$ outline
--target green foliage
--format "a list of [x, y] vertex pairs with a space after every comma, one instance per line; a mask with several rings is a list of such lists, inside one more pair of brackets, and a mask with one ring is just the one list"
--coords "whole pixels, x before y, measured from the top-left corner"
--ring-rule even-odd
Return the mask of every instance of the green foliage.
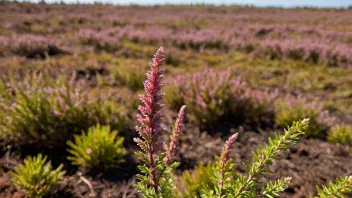
[[57, 169], [53, 170], [50, 162], [46, 163], [47, 157], [43, 157], [40, 153], [37, 157], [27, 157], [24, 161], [24, 163], [17, 166], [14, 172], [11, 172], [12, 179], [14, 184], [19, 188], [25, 191], [30, 198], [40, 198], [48, 195], [54, 191], [57, 184], [61, 180], [65, 173], [65, 171], [61, 171], [63, 165], [60, 165]]
[[[175, 83], [168, 83], [168, 86], [165, 87], [165, 95], [164, 97], [167, 102], [167, 104], [171, 109], [175, 110], [179, 109], [185, 104], [184, 95], [184, 88], [178, 85], [175, 85]], [[189, 107], [188, 105], [188, 109], [189, 111]]]
[[[136, 177], [139, 181], [136, 185], [136, 188], [142, 196], [142, 197], [147, 198], [154, 198], [158, 197], [163, 198], [167, 198], [172, 197], [172, 192], [174, 188], [174, 180], [170, 175], [174, 169], [178, 167], [179, 163], [178, 162], [174, 162], [169, 165], [168, 166], [165, 162], [166, 154], [164, 153], [160, 153], [162, 154], [158, 155], [154, 162], [158, 170], [158, 173], [157, 178], [159, 181], [158, 192], [154, 192], [156, 191], [148, 184], [150, 184], [150, 180], [149, 176], [151, 172], [150, 168], [145, 164], [141, 165], [138, 166], [138, 168], [141, 172], [143, 174], [137, 174]], [[147, 157], [144, 153], [138, 151], [134, 153], [136, 154], [136, 155], [139, 159]]]
[[138, 90], [143, 89], [143, 82], [141, 81], [145, 76], [145, 72], [146, 72], [145, 68], [138, 65], [130, 64], [132, 65], [121, 65], [116, 69], [115, 69], [111, 72], [114, 79], [122, 85], [126, 86], [133, 91], [137, 91]]
[[[216, 196], [220, 197], [227, 196], [227, 189], [231, 187], [231, 183], [234, 179], [235, 164], [230, 158], [230, 160], [226, 162], [224, 167], [222, 167], [220, 158], [218, 158], [216, 164], [216, 165], [213, 169], [214, 174], [211, 178], [212, 181], [214, 186], [214, 190], [213, 190], [209, 188], [204, 188], [202, 192], [206, 194], [206, 197], [211, 197]], [[221, 178], [222, 176], [222, 172], [224, 172], [223, 178]], [[220, 185], [220, 181], [224, 182], [222, 183], [224, 184]]]
[[279, 197], [279, 193], [283, 192], [286, 188], [287, 189], [291, 179], [292, 178], [288, 177], [286, 178], [282, 178], [275, 181], [270, 181], [262, 186], [261, 193], [264, 196], [269, 198], [278, 197]]
[[317, 187], [318, 195], [320, 195], [316, 197], [325, 198], [345, 198], [349, 197], [344, 194], [352, 192], [352, 176], [347, 176], [345, 177], [341, 177], [337, 179], [336, 179], [335, 183], [331, 182], [330, 182], [328, 186], [324, 186], [323, 184], [322, 188]]
[[[236, 175], [234, 179], [230, 179], [233, 174], [234, 166], [232, 162], [228, 161], [224, 169], [219, 169], [222, 160], [218, 160], [217, 165], [218, 168], [214, 169], [215, 172], [212, 184], [220, 186], [213, 190], [205, 188], [204, 191], [204, 197], [226, 197], [230, 198], [243, 197], [257, 197], [257, 188], [259, 176], [271, 171], [266, 167], [272, 164], [274, 160], [279, 159], [278, 154], [287, 150], [287, 145], [290, 144], [295, 143], [300, 135], [304, 134], [303, 130], [307, 129], [309, 119], [305, 119], [293, 123], [293, 125], [285, 130], [284, 134], [282, 135], [275, 133], [274, 138], [269, 138], [269, 144], [260, 145], [256, 152], [252, 152], [253, 158], [252, 162], [243, 163], [248, 175], [249, 176]], [[273, 197], [278, 196], [278, 193], [286, 189], [289, 183], [288, 179], [283, 178], [274, 182], [270, 182], [261, 187], [262, 188], [261, 195], [268, 197]], [[220, 175], [222, 175], [222, 171], [224, 171], [225, 178], [222, 186], [218, 185], [220, 184]]]
[[74, 135], [74, 142], [68, 140], [67, 144], [71, 148], [67, 150], [74, 156], [69, 156], [68, 159], [75, 165], [82, 166], [88, 168], [94, 168], [101, 169], [105, 170], [111, 168], [116, 167], [124, 161], [123, 158], [125, 151], [122, 144], [125, 138], [117, 136], [118, 132], [116, 131], [111, 131], [110, 126], [103, 126], [97, 125], [97, 126], [89, 128], [87, 133], [84, 132], [80, 135]]
[[192, 172], [188, 171], [185, 171], [182, 175], [182, 176], [177, 183], [178, 184], [176, 190], [175, 190], [179, 197], [189, 198], [200, 197], [202, 193], [202, 189], [205, 187], [206, 188], [213, 189], [215, 188], [213, 183], [212, 182], [211, 178], [214, 174], [215, 163], [209, 163], [205, 166], [202, 162], [197, 166], [196, 166]]
[[331, 119], [327, 113], [327, 112], [322, 109], [321, 105], [315, 102], [311, 102], [306, 100], [290, 98], [284, 101], [279, 101], [277, 107], [275, 111], [275, 122], [278, 127], [283, 127], [287, 126], [291, 123], [296, 120], [305, 119], [303, 118], [310, 117], [310, 123], [306, 131], [305, 136], [310, 137], [325, 138], [329, 123], [331, 123]]
[[352, 126], [346, 125], [337, 125], [330, 130], [328, 134], [328, 141], [334, 143], [338, 143], [344, 145], [352, 145]]
[[102, 99], [92, 99], [87, 92], [84, 91], [76, 85], [78, 82], [68, 80], [64, 75], [55, 80], [46, 75], [40, 74], [38, 75], [27, 75], [24, 79], [20, 80], [11, 76], [9, 80], [0, 80], [0, 134], [6, 141], [27, 144], [38, 144], [42, 146], [49, 147], [64, 143], [66, 140], [71, 138], [73, 134], [76, 134], [98, 123], [111, 125], [115, 128], [120, 129], [124, 126], [125, 119], [122, 115], [122, 109], [116, 106], [115, 102], [109, 101]]

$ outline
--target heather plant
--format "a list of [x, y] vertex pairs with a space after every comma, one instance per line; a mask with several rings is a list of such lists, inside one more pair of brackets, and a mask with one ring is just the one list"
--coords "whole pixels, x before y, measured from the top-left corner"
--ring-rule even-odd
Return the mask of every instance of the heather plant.
[[326, 186], [323, 185], [321, 188], [317, 187], [318, 194], [319, 195], [315, 197], [324, 198], [329, 198], [334, 197], [342, 198], [346, 198], [350, 197], [346, 194], [352, 192], [352, 176], [348, 176], [344, 177], [341, 177], [337, 179], [336, 180], [333, 184], [333, 182], [328, 182], [330, 183]]
[[87, 132], [83, 132], [79, 135], [74, 135], [74, 141], [68, 141], [67, 144], [70, 148], [69, 147], [68, 151], [72, 156], [68, 156], [68, 160], [72, 161], [72, 164], [80, 166], [91, 169], [96, 169], [105, 170], [116, 167], [124, 161], [123, 157], [126, 152], [123, 146], [124, 137], [119, 137], [117, 131], [111, 131], [110, 126], [103, 126], [99, 125], [89, 128]]
[[169, 88], [167, 92], [171, 95], [166, 98], [173, 108], [178, 107], [182, 104], [186, 104], [189, 110], [191, 120], [203, 128], [210, 129], [221, 119], [236, 119], [242, 121], [257, 121], [260, 116], [270, 111], [270, 103], [277, 94], [263, 91], [254, 90], [248, 87], [246, 83], [239, 78], [233, 79], [232, 76], [231, 71], [216, 72], [213, 70], [205, 70], [205, 71], [193, 74], [188, 74], [178, 77]]
[[326, 138], [327, 134], [327, 131], [334, 121], [333, 117], [329, 115], [328, 111], [324, 110], [321, 104], [316, 101], [309, 101], [303, 98], [286, 97], [286, 99], [277, 102], [277, 106], [275, 110], [275, 122], [277, 126], [282, 127], [286, 126], [290, 123], [296, 120], [302, 119], [306, 117], [310, 117], [310, 124], [307, 129], [305, 135], [308, 137]]
[[14, 77], [10, 77], [7, 83], [4, 79], [0, 81], [0, 131], [2, 139], [8, 142], [15, 142], [23, 144], [35, 144], [46, 147], [56, 146], [61, 144], [74, 135], [98, 123], [105, 124], [110, 124], [115, 129], [122, 129], [125, 121], [122, 110], [114, 102], [101, 99], [92, 99], [87, 91], [83, 91], [73, 80], [68, 80], [66, 76], [61, 76], [57, 79], [52, 79], [44, 74], [29, 74], [20, 82]]
[[163, 76], [162, 73], [165, 70], [160, 67], [162, 63], [164, 56], [163, 48], [160, 48], [156, 53], [153, 60], [150, 64], [151, 69], [147, 74], [147, 79], [144, 83], [144, 86], [146, 93], [145, 95], [140, 95], [140, 99], [143, 103], [143, 106], [139, 106], [140, 113], [137, 116], [140, 126], [135, 127], [141, 137], [133, 139], [142, 150], [135, 152], [136, 156], [143, 162], [143, 165], [139, 165], [138, 167], [142, 173], [136, 176], [139, 181], [136, 186], [138, 190], [143, 197], [171, 197], [173, 186], [173, 180], [170, 174], [178, 165], [178, 163], [172, 161], [172, 156], [175, 149], [178, 138], [181, 132], [182, 121], [184, 116], [185, 106], [181, 107], [179, 114], [174, 127], [172, 131], [170, 144], [166, 145], [162, 139], [163, 132], [164, 132], [161, 126], [162, 116], [160, 112], [164, 105], [160, 103], [160, 102], [164, 95], [163, 93], [159, 93], [163, 85], [161, 81]]
[[64, 177], [65, 171], [61, 171], [63, 166], [61, 164], [57, 169], [53, 169], [51, 163], [47, 161], [47, 157], [40, 154], [36, 155], [38, 156], [32, 157], [27, 157], [24, 161], [24, 163], [17, 166], [11, 174], [13, 182], [18, 188], [26, 192], [27, 196], [31, 198], [41, 198], [46, 196], [54, 192], [57, 185], [59, 181]]
[[[160, 68], [163, 58], [163, 48], [160, 48], [156, 53], [153, 60], [150, 64], [151, 70], [147, 74], [147, 79], [144, 83], [146, 94], [139, 97], [145, 106], [138, 106], [141, 113], [137, 116], [140, 124], [136, 129], [141, 137], [133, 139], [142, 150], [135, 153], [138, 158], [144, 163], [138, 167], [142, 173], [137, 175], [139, 181], [136, 187], [139, 191], [142, 197], [172, 197], [172, 192], [174, 188], [172, 177], [170, 175], [174, 169], [178, 166], [178, 162], [172, 162], [172, 154], [175, 149], [175, 145], [180, 134], [180, 128], [184, 114], [184, 106], [182, 106], [172, 133], [170, 145], [166, 145], [162, 139], [163, 133], [161, 126], [162, 116], [160, 112], [163, 106], [160, 102], [164, 95], [163, 93], [159, 93], [163, 85], [161, 81], [163, 69]], [[239, 137], [237, 133], [230, 136], [223, 148], [220, 157], [218, 157], [214, 169], [214, 174], [211, 178], [214, 188], [205, 185], [201, 191], [203, 197], [255, 197], [257, 194], [257, 188], [260, 175], [271, 171], [266, 167], [272, 164], [274, 160], [279, 159], [279, 153], [288, 149], [287, 144], [295, 143], [299, 136], [303, 134], [309, 123], [309, 119], [304, 119], [299, 121], [293, 122], [292, 126], [287, 128], [282, 135], [275, 133], [273, 138], [269, 138], [269, 143], [264, 146], [260, 145], [256, 152], [253, 152], [253, 158], [252, 162], [243, 163], [249, 176], [238, 175], [234, 175], [235, 165], [230, 158], [231, 151], [234, 141]], [[283, 178], [276, 181], [267, 183], [262, 186], [260, 195], [268, 197], [274, 197], [287, 188], [291, 178]]]
[[215, 189], [211, 178], [213, 177], [214, 173], [215, 164], [210, 162], [205, 165], [201, 163], [195, 167], [193, 171], [185, 171], [180, 178], [178, 178], [176, 185], [175, 193], [178, 197], [191, 198], [197, 197], [201, 197], [202, 194], [202, 190], [204, 187], [210, 189]]
[[307, 62], [320, 63], [325, 65], [334, 66], [340, 65], [343, 66], [348, 65], [352, 62], [348, 54], [351, 50], [351, 48], [345, 44], [334, 44], [330, 43], [322, 42], [313, 38], [304, 38], [301, 42], [297, 43], [296, 39], [275, 40], [265, 40], [261, 41], [260, 47], [254, 52], [257, 56], [265, 56], [274, 59], [291, 58], [289, 59], [302, 60]]
[[117, 38], [110, 35], [109, 32], [98, 32], [94, 30], [90, 29], [84, 29], [79, 31], [78, 36], [83, 44], [88, 45], [95, 46], [93, 47], [97, 50], [103, 50], [107, 52], [113, 52], [120, 48], [121, 48], [121, 44], [119, 42]]
[[44, 58], [49, 55], [54, 55], [65, 52], [64, 51], [64, 50], [58, 46], [57, 42], [51, 39], [41, 36], [40, 36], [28, 34], [24, 35], [18, 36], [12, 39], [11, 46], [12, 51], [16, 54], [24, 56], [28, 58]]
[[122, 66], [122, 64], [119, 68], [115, 69], [111, 72], [114, 79], [122, 85], [124, 85], [126, 86], [133, 91], [135, 91], [139, 90], [143, 88], [143, 83], [141, 83], [140, 79], [142, 79], [144, 77], [145, 73], [145, 69], [139, 65], [135, 65], [131, 64], [133, 65]]
[[[259, 196], [270, 197], [278, 197], [280, 192], [282, 192], [287, 188], [291, 178], [282, 178], [275, 181], [271, 181], [258, 187], [262, 190], [259, 193], [257, 190], [259, 183], [258, 183], [260, 175], [261, 175], [271, 171], [266, 167], [272, 164], [274, 160], [280, 159], [279, 158], [278, 154], [287, 149], [287, 145], [296, 142], [299, 136], [303, 134], [309, 123], [309, 119], [305, 119], [293, 123], [292, 126], [287, 128], [282, 135], [275, 133], [273, 138], [269, 138], [268, 144], [260, 145], [259, 146], [256, 152], [253, 152], [253, 161], [244, 163], [245, 168], [248, 176], [238, 175], [234, 175], [233, 174], [235, 165], [229, 157], [233, 142], [237, 139], [237, 134], [232, 135], [227, 141], [216, 163], [215, 173], [213, 179], [214, 186], [216, 184], [215, 190], [205, 188], [203, 192], [203, 197], [255, 197]], [[231, 179], [234, 176], [236, 179]]]
[[327, 136], [328, 141], [334, 143], [338, 143], [342, 145], [352, 145], [352, 126], [348, 125], [337, 125], [330, 129], [330, 130], [328, 133], [328, 138]]
[[8, 37], [2, 36], [0, 34], [0, 57], [5, 55], [5, 52], [8, 47], [9, 43], [10, 43], [10, 39]]

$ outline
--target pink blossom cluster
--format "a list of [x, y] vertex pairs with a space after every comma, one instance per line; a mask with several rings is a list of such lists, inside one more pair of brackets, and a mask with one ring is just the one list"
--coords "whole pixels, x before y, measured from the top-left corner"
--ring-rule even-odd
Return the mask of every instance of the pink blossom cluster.
[[116, 35], [111, 29], [103, 31], [98, 31], [91, 29], [81, 29], [78, 34], [79, 39], [85, 44], [92, 45], [96, 47], [97, 49], [112, 50], [116, 48], [120, 45], [120, 40], [121, 36]]
[[5, 52], [9, 45], [10, 41], [10, 40], [9, 38], [4, 36], [0, 36], [0, 56], [5, 54]]
[[[150, 8], [102, 6], [104, 7], [86, 6], [67, 7], [63, 5], [27, 5], [23, 7], [9, 4], [7, 9], [2, 10], [3, 19], [10, 18], [15, 12], [21, 20], [16, 21], [8, 20], [1, 25], [10, 32], [32, 31], [31, 26], [35, 24], [44, 29], [50, 35], [51, 45], [58, 49], [63, 47], [51, 42], [60, 38], [63, 33], [74, 33], [75, 37], [70, 39], [80, 39], [84, 43], [95, 46], [99, 50], [105, 50], [112, 52], [119, 50], [125, 50], [122, 45], [124, 40], [155, 45], [160, 44], [170, 46], [175, 46], [181, 49], [193, 49], [201, 52], [207, 49], [224, 51], [237, 50], [256, 56], [274, 58], [291, 58], [328, 65], [351, 66], [351, 52], [352, 32], [347, 28], [352, 22], [350, 9], [333, 10], [325, 9], [318, 10], [300, 9], [278, 9], [270, 8], [266, 9], [250, 8], [245, 7], [236, 9], [222, 7], [201, 9], [194, 7], [183, 8], [179, 7], [168, 8], [162, 7], [154, 9]], [[29, 38], [30, 42], [26, 42], [24, 49], [16, 52], [42, 51], [49, 46], [37, 38]], [[58, 15], [58, 24], [48, 24], [45, 19], [54, 15]], [[37, 56], [39, 53], [31, 53], [26, 56]], [[80, 46], [76, 46], [82, 50], [87, 48]], [[49, 51], [54, 52], [50, 46]]]
[[[9, 81], [6, 85], [8, 89], [14, 92], [21, 90], [24, 95], [29, 98], [35, 95], [40, 96], [47, 96], [52, 106], [50, 107], [52, 111], [55, 116], [63, 116], [68, 111], [72, 108], [83, 109], [85, 105], [88, 101], [88, 91], [84, 91], [81, 87], [79, 87], [80, 82], [74, 81], [74, 77], [69, 81], [62, 77], [54, 81], [49, 81], [46, 76], [40, 75], [28, 75], [21, 79], [23, 80], [17, 82], [13, 81]], [[17, 105], [16, 103], [12, 105]]]
[[251, 52], [255, 56], [262, 56], [272, 58], [289, 58], [320, 63], [333, 66], [350, 66], [352, 63], [352, 58], [350, 55], [352, 52], [352, 47], [346, 44], [330, 44], [319, 42], [319, 40], [311, 39], [306, 39], [298, 42], [290, 39], [284, 40], [265, 40], [257, 47]]
[[[149, 181], [145, 184], [151, 187], [157, 195], [159, 191], [160, 180], [166, 178], [161, 178], [160, 175], [165, 174], [163, 166], [168, 167], [172, 159], [172, 155], [175, 149], [179, 137], [181, 133], [181, 128], [184, 117], [185, 109], [184, 105], [180, 110], [171, 137], [171, 143], [167, 146], [163, 140], [163, 134], [164, 130], [161, 125], [161, 122], [163, 117], [160, 112], [164, 105], [160, 103], [165, 94], [160, 92], [163, 85], [162, 80], [163, 76], [162, 74], [164, 70], [161, 66], [164, 59], [164, 50], [162, 46], [155, 54], [151, 63], [149, 63], [151, 70], [146, 73], [147, 78], [144, 84], [144, 89], [146, 93], [139, 95], [140, 99], [143, 104], [138, 107], [140, 113], [137, 117], [139, 125], [135, 127], [139, 134], [140, 138], [134, 138], [134, 140], [143, 151], [143, 153], [136, 152], [136, 155], [148, 166], [149, 172], [147, 175]], [[160, 158], [160, 153], [164, 153], [166, 154], [165, 158]], [[162, 159], [165, 164], [159, 164], [161, 163], [160, 159]], [[140, 182], [146, 182], [144, 179]]]
[[230, 155], [232, 151], [232, 147], [234, 142], [236, 141], [238, 137], [238, 133], [234, 133], [236, 134], [231, 135], [225, 143], [224, 148], [223, 146], [222, 151], [220, 155], [220, 168], [219, 166], [220, 176], [219, 185], [220, 189], [222, 189], [224, 184], [225, 176], [225, 171], [226, 173], [225, 167], [227, 163], [230, 159]]
[[307, 112], [314, 112], [314, 116], [312, 113], [311, 120], [315, 119], [316, 123], [317, 121], [319, 125], [322, 128], [329, 128], [336, 124], [337, 121], [335, 117], [330, 114], [328, 110], [324, 110], [323, 105], [322, 103], [317, 100], [310, 100], [302, 96], [296, 96], [287, 95], [284, 99], [287, 109], [291, 109], [293, 110], [297, 108], [302, 108], [302, 111]]
[[220, 72], [216, 72], [213, 70], [204, 70], [204, 71], [192, 74], [193, 73], [186, 74], [178, 77], [174, 80], [173, 85], [178, 90], [178, 94], [182, 97], [182, 103], [187, 105], [194, 120], [204, 126], [208, 125], [208, 127], [213, 125], [220, 119], [225, 117], [229, 118], [230, 117], [245, 120], [251, 120], [267, 111], [271, 110], [270, 105], [273, 99], [277, 97], [277, 92], [271, 92], [251, 89], [241, 78], [235, 78], [230, 70]]
[[166, 157], [166, 162], [168, 165], [168, 162], [172, 160], [172, 156], [177, 144], [179, 137], [181, 133], [181, 128], [183, 124], [185, 113], [186, 106], [184, 105], [183, 105], [180, 110], [171, 135], [170, 140], [171, 138], [169, 146], [165, 148], [167, 156]]
[[91, 29], [81, 29], [78, 36], [86, 43], [94, 45], [99, 48], [103, 48], [108, 46], [115, 47], [119, 46], [121, 40], [127, 40], [140, 43], [155, 44], [164, 44], [177, 47], [183, 49], [192, 49], [202, 51], [205, 49], [234, 50], [239, 50], [248, 53], [256, 57], [280, 58], [289, 58], [312, 62], [327, 65], [350, 66], [352, 62], [350, 54], [352, 47], [347, 42], [352, 38], [352, 34], [347, 32], [328, 31], [324, 31], [317, 28], [294, 25], [285, 25], [285, 26], [274, 24], [269, 25], [240, 23], [234, 27], [191, 29], [181, 28], [175, 29], [159, 25], [151, 25], [142, 28], [137, 26], [130, 25], [126, 25], [122, 27], [106, 29], [102, 31], [98, 31]]
[[[163, 77], [162, 73], [164, 69], [160, 67], [162, 63], [164, 56], [164, 52], [162, 47], [156, 53], [153, 60], [150, 64], [151, 70], [147, 74], [147, 79], [144, 83], [144, 88], [146, 92], [146, 95], [143, 94], [139, 96], [144, 106], [139, 106], [138, 108], [141, 114], [136, 115], [141, 126], [137, 126], [136, 129], [139, 133], [141, 137], [148, 141], [150, 149], [152, 153], [162, 150], [164, 145], [162, 139], [161, 140], [163, 130], [161, 126], [162, 114], [161, 116], [160, 111], [164, 105], [160, 103], [160, 102], [164, 96], [164, 93], [159, 93], [163, 85], [161, 81], [162, 77]], [[138, 143], [141, 141], [138, 137], [134, 140]]]
[[47, 55], [53, 55], [64, 52], [63, 48], [60, 45], [57, 41], [58, 40], [48, 38], [48, 37], [31, 34], [25, 34], [21, 35], [17, 35], [12, 37], [10, 42], [10, 46], [13, 52], [17, 54], [25, 56], [29, 58], [44, 57]]
[[134, 138], [134, 140], [137, 144], [148, 156], [140, 159], [149, 164], [151, 184], [155, 192], [158, 193], [159, 180], [157, 177], [158, 172], [156, 162], [155, 155], [161, 152], [164, 148], [164, 143], [162, 137], [163, 128], [161, 126], [162, 116], [160, 112], [164, 105], [160, 103], [160, 102], [164, 96], [164, 93], [159, 93], [163, 85], [161, 81], [163, 76], [162, 73], [164, 69], [160, 67], [163, 61], [164, 57], [164, 51], [162, 46], [156, 53], [151, 63], [149, 64], [151, 69], [147, 74], [147, 79], [144, 83], [144, 87], [146, 94], [142, 94], [139, 96], [144, 106], [139, 106], [138, 108], [141, 114], [138, 114], [137, 117], [140, 125], [136, 127], [136, 131], [137, 130], [141, 138]]

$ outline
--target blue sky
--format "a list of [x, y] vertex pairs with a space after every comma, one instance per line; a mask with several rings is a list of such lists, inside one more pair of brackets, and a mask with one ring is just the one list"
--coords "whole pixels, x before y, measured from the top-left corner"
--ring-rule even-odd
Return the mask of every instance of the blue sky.
[[[303, 6], [326, 7], [345, 7], [352, 6], [352, 0], [285, 0], [228, 0], [63, 0], [64, 2], [71, 3], [79, 2], [82, 3], [93, 3], [94, 1], [101, 2], [107, 2], [117, 4], [124, 4], [122, 5], [131, 4], [149, 5], [162, 4], [195, 4], [199, 3], [212, 4], [220, 5], [219, 4], [247, 4], [258, 6], [273, 6], [288, 7]], [[46, 2], [58, 2], [61, 0], [46, 0]], [[37, 2], [40, 0], [28, 0], [33, 2]]]

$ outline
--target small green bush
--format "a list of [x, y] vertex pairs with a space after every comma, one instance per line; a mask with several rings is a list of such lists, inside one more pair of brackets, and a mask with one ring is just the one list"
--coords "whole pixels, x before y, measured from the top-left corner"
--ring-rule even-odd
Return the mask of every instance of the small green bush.
[[105, 170], [111, 168], [117, 167], [121, 163], [124, 161], [123, 158], [125, 151], [122, 144], [125, 138], [117, 136], [118, 132], [116, 131], [111, 131], [110, 126], [103, 126], [97, 125], [97, 126], [89, 128], [87, 133], [84, 132], [80, 135], [74, 135], [74, 142], [68, 140], [67, 144], [71, 148], [67, 151], [73, 155], [68, 157], [68, 158], [73, 164], [92, 169], [93, 168]]
[[328, 132], [328, 141], [334, 143], [338, 143], [344, 145], [352, 145], [352, 126], [346, 125], [338, 125], [334, 127]]
[[167, 84], [169, 85], [165, 87], [165, 97], [164, 97], [167, 102], [167, 104], [172, 110], [176, 110], [181, 108], [185, 103], [184, 94], [185, 91], [183, 86], [180, 86], [173, 82]]
[[57, 169], [53, 170], [50, 162], [46, 163], [47, 157], [43, 157], [40, 153], [37, 157], [27, 157], [24, 161], [24, 163], [19, 165], [15, 167], [15, 171], [10, 173], [12, 177], [13, 183], [19, 188], [25, 191], [30, 198], [40, 198], [48, 195], [52, 193], [60, 180], [64, 177], [65, 171], [60, 171], [63, 169], [61, 164]]
[[196, 166], [192, 172], [186, 171], [184, 172], [177, 183], [176, 193], [179, 197], [188, 198], [201, 197], [203, 187], [214, 189], [215, 189], [211, 179], [212, 176], [213, 178], [215, 165], [214, 163], [209, 163], [205, 166], [202, 162], [197, 166]]
[[278, 127], [284, 127], [296, 120], [304, 119], [306, 117], [310, 117], [310, 124], [306, 130], [305, 136], [309, 137], [322, 138], [322, 139], [326, 138], [327, 132], [330, 126], [333, 121], [333, 118], [329, 116], [327, 111], [323, 110], [322, 105], [315, 101], [309, 101], [305, 99], [299, 98], [288, 97], [284, 100], [278, 102], [275, 111], [275, 122]]
[[77, 134], [98, 123], [111, 125], [115, 128], [120, 129], [124, 126], [125, 120], [124, 116], [121, 116], [123, 112], [115, 103], [101, 98], [97, 99], [91, 97], [88, 92], [80, 88], [75, 81], [69, 81], [65, 76], [61, 76], [57, 79], [53, 79], [43, 74], [29, 75], [20, 81], [12, 76], [9, 80], [0, 80], [0, 134], [5, 141], [23, 144], [35, 144], [46, 147], [50, 147], [59, 145], [63, 146], [68, 139], [72, 138], [72, 134]]
[[143, 81], [142, 83], [140, 79], [143, 79], [145, 75], [146, 70], [142, 67], [139, 65], [134, 65], [133, 64], [126, 66], [122, 66], [122, 65], [118, 68], [111, 71], [112, 75], [113, 78], [122, 85], [124, 85], [126, 86], [133, 91], [137, 91], [138, 90], [143, 89]]

